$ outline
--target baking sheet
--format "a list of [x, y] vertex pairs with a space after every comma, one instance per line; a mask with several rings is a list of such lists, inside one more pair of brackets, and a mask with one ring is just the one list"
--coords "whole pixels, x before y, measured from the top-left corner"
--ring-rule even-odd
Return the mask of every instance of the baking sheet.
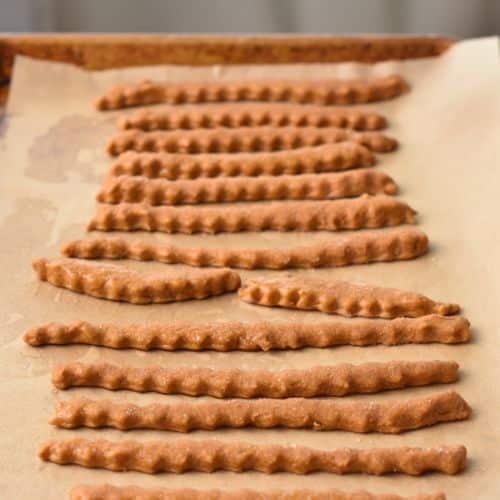
[[[323, 488], [358, 489], [405, 494], [443, 489], [452, 499], [498, 498], [500, 454], [498, 431], [500, 400], [496, 381], [500, 374], [500, 357], [498, 347], [500, 287], [500, 244], [497, 228], [499, 170], [497, 152], [500, 142], [500, 76], [497, 37], [458, 43], [441, 58], [365, 66], [360, 64], [209, 67], [160, 67], [88, 73], [67, 65], [17, 58], [6, 115], [0, 125], [0, 228], [3, 241], [0, 250], [1, 281], [0, 412], [0, 490], [3, 498], [63, 498], [74, 484], [104, 482], [150, 486], [213, 488]], [[367, 106], [389, 116], [391, 133], [402, 142], [399, 152], [379, 156], [379, 168], [392, 175], [401, 187], [401, 197], [419, 211], [419, 225], [431, 238], [431, 253], [416, 261], [294, 272], [300, 274], [353, 280], [419, 291], [439, 300], [460, 302], [473, 326], [473, 342], [460, 346], [344, 347], [263, 353], [151, 352], [120, 351], [84, 346], [29, 348], [20, 339], [25, 329], [40, 322], [86, 320], [93, 322], [167, 321], [190, 318], [198, 321], [267, 320], [321, 321], [329, 318], [319, 313], [297, 312], [251, 306], [240, 302], [234, 294], [212, 299], [164, 305], [137, 306], [94, 299], [37, 282], [29, 264], [32, 257], [56, 256], [61, 243], [85, 236], [84, 227], [95, 207], [94, 197], [109, 161], [102, 148], [114, 129], [117, 113], [97, 113], [89, 102], [111, 83], [149, 77], [181, 81], [206, 78], [363, 76], [399, 72], [413, 85], [410, 93], [393, 101]], [[185, 435], [157, 431], [55, 430], [48, 423], [55, 400], [79, 395], [137, 402], [172, 401], [183, 397], [83, 389], [63, 392], [52, 389], [49, 372], [54, 362], [102, 360], [144, 366], [150, 364], [279, 369], [345, 362], [394, 360], [453, 359], [461, 363], [461, 381], [454, 387], [471, 403], [475, 414], [469, 422], [446, 424], [397, 436], [287, 430], [234, 430], [191, 433], [193, 439], [214, 438], [299, 445], [321, 448], [451, 444], [462, 443], [469, 447], [469, 466], [463, 474], [452, 477], [436, 475], [414, 478], [397, 475], [387, 477], [277, 474], [270, 476], [258, 473], [166, 474], [151, 476], [133, 472], [121, 473], [42, 463], [35, 457], [38, 446], [45, 438], [79, 436], [115, 439], [176, 439]], [[272, 233], [200, 236], [147, 234], [143, 237], [183, 245], [282, 246], [336, 237], [335, 233], [286, 234]], [[443, 387], [432, 387], [357, 397], [378, 400], [433, 393]], [[162, 263], [120, 263], [138, 268], [161, 269]], [[272, 272], [241, 272], [243, 278]]]

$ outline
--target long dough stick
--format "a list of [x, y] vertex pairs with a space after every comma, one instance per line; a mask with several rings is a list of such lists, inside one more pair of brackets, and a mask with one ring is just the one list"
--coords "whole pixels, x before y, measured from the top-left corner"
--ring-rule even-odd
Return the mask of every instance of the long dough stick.
[[418, 293], [372, 285], [358, 284], [335, 280], [327, 281], [311, 278], [285, 277], [281, 278], [257, 278], [249, 280], [238, 290], [239, 297], [243, 301], [264, 306], [274, 306], [295, 309], [314, 310], [351, 317], [355, 316], [366, 317], [392, 318], [400, 316], [415, 317], [431, 314], [451, 315], [459, 312], [460, 308], [457, 304], [436, 302]]
[[293, 175], [342, 171], [347, 169], [372, 166], [375, 162], [375, 158], [372, 152], [360, 144], [353, 142], [340, 142], [332, 144], [301, 148], [285, 151], [231, 154], [225, 153], [200, 154], [196, 155], [176, 153], [153, 153], [129, 151], [122, 154], [115, 159], [109, 171], [109, 176], [130, 175], [137, 175], [153, 178], [165, 178], [170, 180], [187, 179], [193, 179], [201, 177], [225, 177], [270, 175], [274, 176], [285, 175]]
[[249, 204], [231, 206], [197, 207], [184, 206], [180, 207], [153, 207], [143, 204], [99, 205], [87, 228], [89, 230], [111, 231], [115, 230], [128, 231], [140, 230], [173, 233], [212, 233], [274, 230], [279, 231], [335, 231], [347, 229], [375, 228], [415, 223], [416, 212], [405, 203], [386, 195], [363, 195], [357, 198], [328, 201], [275, 202], [268, 204]]
[[333, 79], [317, 80], [259, 80], [191, 82], [155, 82], [145, 80], [135, 83], [110, 87], [104, 94], [95, 101], [96, 109], [106, 110], [160, 103], [169, 103], [173, 104], [242, 101], [259, 101], [274, 102], [287, 101], [299, 103], [332, 104], [352, 104], [386, 100], [400, 95], [409, 88], [406, 82], [399, 74], [362, 80]]
[[108, 177], [96, 197], [99, 202], [115, 204], [123, 202], [143, 202], [152, 205], [169, 205], [271, 200], [320, 200], [355, 197], [365, 193], [370, 194], [396, 194], [397, 186], [392, 178], [380, 170], [368, 169], [360, 169], [346, 172], [289, 176], [273, 176], [222, 178], [169, 181], [165, 179], [150, 179], [145, 177], [133, 176]]
[[192, 299], [200, 299], [225, 293], [236, 290], [240, 284], [239, 275], [230, 269], [191, 269], [187, 271], [172, 270], [153, 273], [143, 273], [120, 266], [73, 259], [42, 259], [33, 260], [32, 265], [40, 280], [48, 282], [56, 286], [100, 298], [141, 304], [160, 303]]
[[96, 428], [109, 427], [123, 430], [136, 429], [148, 429], [187, 432], [200, 429], [205, 430], [251, 427], [267, 429], [279, 427], [293, 429], [313, 429], [319, 431], [341, 430], [359, 433], [373, 432], [394, 434], [442, 423], [467, 419], [472, 413], [466, 401], [454, 391], [446, 391], [429, 396], [381, 403], [358, 401], [334, 401], [299, 399], [292, 398], [281, 400], [266, 399], [183, 402], [170, 404], [156, 403], [143, 406], [106, 400], [91, 400], [86, 398], [58, 401], [55, 407], [55, 413], [50, 422], [56, 426], [69, 429], [84, 427]]
[[357, 130], [377, 130], [386, 127], [386, 119], [382, 115], [372, 112], [342, 107], [328, 107], [313, 105], [304, 105], [265, 103], [233, 103], [229, 104], [213, 104], [198, 106], [171, 106], [159, 109], [145, 109], [120, 117], [118, 121], [118, 127], [122, 129], [140, 129], [145, 131], [179, 129], [214, 128], [218, 127], [271, 126], [277, 127], [290, 126], [302, 127], [306, 126], [350, 128]]
[[235, 350], [248, 351], [268, 351], [274, 349], [298, 349], [306, 347], [329, 347], [339, 345], [367, 346], [381, 344], [390, 346], [413, 343], [426, 343], [437, 342], [447, 344], [467, 342], [470, 337], [470, 327], [468, 319], [458, 316], [446, 317], [438, 315], [430, 315], [413, 319], [407, 318], [398, 318], [391, 320], [363, 320], [352, 322], [335, 320], [319, 323], [305, 323], [291, 322], [275, 323], [265, 322], [245, 323], [233, 322], [217, 323], [171, 322], [161, 324], [155, 323], [143, 323], [123, 325], [115, 324], [92, 324], [80, 321], [70, 324], [50, 323], [30, 328], [24, 335], [24, 341], [33, 346], [77, 344], [87, 344], [122, 349], [130, 348], [144, 350], [160, 349], [169, 351], [182, 350], [212, 350], [224, 352]]
[[336, 474], [353, 473], [363, 473], [377, 475], [400, 473], [417, 476], [431, 471], [449, 474], [456, 474], [465, 468], [466, 460], [466, 448], [462, 446], [441, 446], [430, 448], [412, 448], [408, 447], [355, 449], [347, 448], [324, 450], [295, 446], [288, 447], [271, 444], [259, 445], [236, 441], [200, 440], [186, 439], [142, 442], [129, 440], [117, 442], [102, 440], [89, 440], [81, 438], [48, 440], [40, 446], [39, 455], [40, 459], [60, 464], [75, 464], [91, 468], [99, 468], [117, 471], [136, 471], [150, 474], [164, 472], [182, 473], [187, 471], [210, 472], [221, 470], [237, 472], [256, 471], [267, 473], [286, 472], [297, 474], [306, 474], [314, 472], [327, 472]]
[[243, 398], [269, 397], [274, 398], [329, 396], [344, 396], [350, 394], [372, 393], [401, 388], [455, 382], [458, 378], [458, 364], [453, 361], [393, 361], [384, 363], [366, 363], [355, 365], [345, 363], [332, 366], [317, 366], [307, 369], [288, 369], [279, 371], [227, 369], [215, 369], [196, 367], [173, 367], [151, 366], [143, 368], [102, 363], [91, 364], [77, 362], [53, 366], [52, 373], [52, 382], [58, 389], [67, 389], [73, 387], [97, 387], [112, 390], [130, 390], [138, 392], [156, 392], [164, 394], [183, 394], [193, 396], [210, 396], [220, 398], [236, 397]]
[[116, 156], [128, 150], [143, 152], [196, 153], [228, 153], [251, 152], [268, 152], [282, 150], [287, 150], [330, 143], [349, 141], [356, 142], [376, 152], [383, 153], [393, 151], [397, 146], [397, 141], [393, 138], [374, 131], [360, 132], [342, 128], [290, 127], [243, 127], [231, 129], [227, 128], [209, 129], [157, 131], [147, 132], [136, 130], [130, 130], [119, 132], [113, 136], [107, 145], [108, 154]]
[[91, 259], [132, 259], [142, 261], [155, 261], [173, 264], [185, 264], [199, 267], [208, 266], [253, 269], [284, 269], [334, 267], [375, 262], [413, 259], [426, 253], [428, 248], [428, 237], [416, 228], [398, 228], [377, 232], [365, 232], [305, 246], [286, 248], [260, 249], [219, 247], [219, 248], [202, 247], [198, 248], [180, 247], [172, 245], [147, 243], [141, 240], [129, 241], [123, 238], [94, 238], [90, 240], [75, 240], [64, 245], [61, 250], [62, 254], [69, 257]]
[[335, 489], [321, 490], [308, 490], [304, 489], [288, 490], [267, 490], [263, 491], [246, 489], [232, 490], [197, 490], [189, 488], [177, 489], [155, 488], [145, 488], [131, 485], [121, 486], [115, 486], [107, 484], [101, 485], [78, 485], [70, 490], [70, 500], [446, 500], [445, 496], [441, 491], [427, 494], [421, 493], [410, 497], [387, 493], [377, 494], [362, 490], [347, 492]]

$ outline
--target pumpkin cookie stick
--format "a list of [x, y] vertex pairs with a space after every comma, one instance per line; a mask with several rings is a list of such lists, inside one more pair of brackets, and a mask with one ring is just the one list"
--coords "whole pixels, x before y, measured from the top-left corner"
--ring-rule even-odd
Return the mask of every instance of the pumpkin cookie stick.
[[266, 175], [271, 176], [334, 172], [355, 168], [372, 166], [375, 162], [375, 157], [366, 147], [354, 142], [340, 142], [332, 144], [301, 148], [285, 151], [254, 153], [227, 154], [223, 153], [201, 154], [195, 155], [176, 153], [140, 153], [133, 151], [127, 151], [116, 158], [109, 171], [109, 176], [130, 175], [136, 175], [151, 178], [165, 178], [170, 180], [220, 177], [255, 176]]
[[265, 399], [181, 402], [169, 404], [155, 403], [144, 406], [138, 406], [131, 403], [120, 403], [107, 400], [93, 400], [86, 398], [58, 401], [55, 407], [55, 414], [50, 423], [58, 427], [70, 429], [81, 427], [97, 428], [108, 427], [124, 430], [137, 429], [148, 429], [187, 432], [194, 430], [212, 430], [224, 428], [239, 428], [250, 427], [267, 429], [271, 428], [310, 429], [321, 431], [339, 430], [360, 433], [374, 432], [395, 434], [441, 423], [468, 419], [471, 414], [471, 409], [463, 398], [454, 391], [447, 391], [432, 395], [404, 400], [382, 402], [310, 400], [290, 398], [282, 400]]
[[172, 245], [147, 243], [140, 240], [131, 241], [121, 238], [94, 238], [90, 240], [75, 240], [64, 245], [61, 250], [62, 254], [69, 257], [91, 259], [132, 259], [142, 261], [155, 261], [173, 264], [184, 264], [200, 267], [207, 266], [252, 269], [282, 269], [336, 267], [357, 264], [364, 264], [372, 262], [403, 260], [416, 258], [426, 253], [428, 248], [428, 239], [424, 233], [414, 228], [398, 228], [379, 232], [364, 232], [314, 244], [288, 248], [261, 249], [241, 248], [213, 248], [207, 247], [199, 248], [179, 247]]
[[95, 101], [96, 108], [100, 110], [110, 110], [143, 105], [165, 103], [173, 104], [248, 101], [311, 103], [323, 105], [364, 103], [389, 99], [396, 97], [408, 90], [408, 83], [399, 75], [384, 76], [361, 80], [335, 79], [313, 80], [259, 80], [188, 82], [156, 82], [145, 80], [135, 83], [110, 87], [104, 94]]
[[297, 474], [306, 474], [314, 472], [326, 472], [335, 474], [362, 473], [377, 475], [399, 473], [417, 476], [431, 471], [453, 475], [464, 469], [466, 462], [466, 448], [462, 446], [438, 446], [431, 448], [373, 448], [361, 449], [343, 448], [331, 450], [325, 450], [294, 446], [289, 447], [271, 444], [260, 445], [237, 441], [183, 439], [163, 441], [148, 441], [144, 442], [128, 440], [113, 442], [102, 439], [90, 440], [78, 438], [48, 440], [39, 448], [39, 456], [42, 460], [60, 464], [73, 464], [85, 467], [106, 469], [116, 471], [135, 471], [152, 474], [162, 472], [184, 473], [189, 471], [212, 472], [221, 470], [234, 472], [255, 471], [267, 473], [286, 472]]
[[337, 320], [319, 323], [282, 322], [278, 323], [262, 322], [248, 323], [232, 322], [218, 323], [172, 322], [160, 324], [156, 323], [143, 323], [123, 325], [115, 324], [92, 324], [81, 321], [69, 324], [50, 323], [30, 328], [24, 335], [24, 341], [33, 346], [77, 344], [87, 344], [122, 349], [132, 348], [146, 351], [156, 349], [171, 351], [180, 350], [212, 350], [224, 352], [236, 350], [247, 351], [267, 351], [275, 349], [298, 349], [306, 347], [324, 348], [339, 345], [367, 346], [381, 344], [388, 346], [415, 343], [419, 344], [435, 342], [446, 344], [467, 342], [470, 337], [470, 325], [467, 319], [457, 316], [446, 317], [438, 315], [430, 315], [417, 318], [398, 318], [391, 320], [363, 320], [346, 322]]
[[144, 273], [123, 267], [110, 264], [105, 264], [73, 259], [45, 259], [41, 258], [33, 261], [32, 265], [40, 280], [48, 282], [58, 287], [66, 288], [76, 292], [85, 294], [104, 299], [128, 302], [136, 304], [162, 303], [192, 299], [200, 299], [222, 294], [236, 290], [240, 284], [240, 279], [237, 273], [228, 269], [209, 270], [193, 269], [186, 271], [175, 270]]
[[290, 176], [264, 176], [247, 178], [243, 177], [168, 181], [164, 179], [149, 179], [145, 177], [131, 176], [108, 177], [96, 197], [98, 202], [114, 204], [125, 202], [132, 203], [143, 202], [152, 205], [170, 205], [272, 200], [322, 200], [355, 197], [365, 193], [374, 195], [382, 193], [393, 195], [397, 193], [397, 186], [392, 178], [380, 170], [360, 169], [347, 172]]
[[238, 290], [239, 297], [243, 301], [264, 306], [274, 306], [295, 309], [314, 310], [351, 317], [355, 316], [364, 317], [393, 318], [401, 316], [406, 317], [416, 317], [430, 314], [451, 315], [459, 312], [460, 308], [457, 304], [436, 302], [418, 293], [372, 285], [358, 284], [335, 280], [327, 281], [311, 278], [282, 277], [284, 278], [257, 278], [249, 280]]
[[308, 490], [304, 489], [292, 490], [269, 490], [263, 491], [246, 489], [232, 490], [197, 490], [189, 488], [177, 489], [153, 488], [144, 488], [132, 485], [122, 486], [115, 486], [107, 484], [101, 485], [78, 485], [70, 490], [70, 500], [446, 500], [443, 493], [437, 492], [428, 494], [420, 493], [415, 496], [405, 497], [395, 494], [377, 494], [362, 490], [347, 492], [335, 489], [321, 490]]
[[351, 394], [375, 393], [383, 391], [403, 388], [455, 382], [458, 378], [458, 364], [453, 361], [394, 361], [382, 363], [371, 362], [355, 365], [344, 363], [332, 366], [317, 366], [307, 369], [288, 369], [280, 371], [228, 369], [215, 369], [196, 367], [172, 367], [152, 366], [143, 368], [102, 363], [81, 363], [55, 364], [52, 370], [52, 382], [58, 389], [67, 389], [73, 387], [97, 387], [112, 390], [129, 390], [139, 392], [156, 392], [164, 394], [181, 394], [193, 396], [210, 396], [220, 398], [251, 398], [262, 397], [275, 398], [333, 396], [339, 397]]
[[137, 130], [130, 130], [119, 132], [113, 136], [107, 145], [107, 152], [111, 155], [116, 156], [128, 150], [140, 152], [197, 153], [230, 153], [253, 152], [269, 152], [281, 150], [292, 150], [298, 148], [348, 141], [356, 142], [375, 152], [385, 153], [395, 150], [397, 146], [397, 141], [391, 137], [386, 136], [379, 132], [360, 132], [342, 128], [290, 127], [277, 128], [273, 127], [244, 127], [231, 129], [227, 128], [159, 131], [146, 132]]
[[357, 198], [328, 201], [275, 202], [270, 204], [249, 204], [221, 207], [170, 207], [166, 206], [154, 207], [144, 204], [99, 205], [93, 217], [87, 226], [87, 230], [114, 231], [132, 231], [139, 230], [189, 234], [198, 233], [233, 233], [247, 231], [335, 231], [347, 229], [376, 228], [414, 223], [416, 212], [404, 202], [385, 195], [363, 195]]
[[385, 117], [379, 114], [372, 112], [343, 107], [328, 107], [311, 105], [278, 104], [270, 103], [252, 103], [222, 104], [195, 106], [171, 106], [159, 109], [144, 109], [118, 118], [118, 127], [122, 129], [139, 129], [144, 131], [227, 127], [231, 128], [240, 127], [271, 126], [275, 127], [292, 126], [302, 127], [306, 126], [350, 128], [356, 130], [378, 130], [384, 128], [387, 123]]

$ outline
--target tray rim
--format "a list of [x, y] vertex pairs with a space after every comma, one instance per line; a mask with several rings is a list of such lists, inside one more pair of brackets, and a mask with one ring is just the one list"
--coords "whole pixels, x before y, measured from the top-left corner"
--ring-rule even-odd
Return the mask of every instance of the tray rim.
[[353, 35], [339, 36], [329, 35], [275, 34], [267, 35], [255, 34], [235, 35], [196, 34], [102, 34], [83, 33], [19, 34], [1, 33], [0, 38], [0, 105], [6, 100], [15, 57], [19, 55], [45, 60], [73, 64], [88, 70], [99, 70], [133, 66], [164, 64], [197, 65], [226, 64], [265, 64], [359, 62], [372, 63], [389, 60], [400, 60], [439, 56], [457, 40], [448, 37], [433, 35], [410, 36], [404, 35]]

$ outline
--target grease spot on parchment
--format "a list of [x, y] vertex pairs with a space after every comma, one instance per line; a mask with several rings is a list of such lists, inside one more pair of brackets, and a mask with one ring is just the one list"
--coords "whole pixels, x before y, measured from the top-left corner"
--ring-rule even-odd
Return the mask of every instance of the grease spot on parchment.
[[107, 161], [104, 151], [104, 140], [101, 145], [95, 138], [109, 136], [110, 123], [96, 117], [70, 116], [62, 119], [44, 134], [36, 138], [28, 154], [29, 164], [25, 172], [27, 176], [42, 181], [54, 183], [61, 183], [77, 176], [81, 182], [88, 183], [96, 182], [102, 174], [103, 168]]

